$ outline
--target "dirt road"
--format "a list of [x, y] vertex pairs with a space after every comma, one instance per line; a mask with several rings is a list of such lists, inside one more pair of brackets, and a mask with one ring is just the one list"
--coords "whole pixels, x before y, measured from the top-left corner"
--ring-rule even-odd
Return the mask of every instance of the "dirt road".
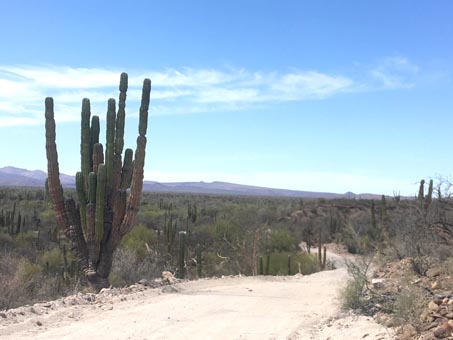
[[0, 318], [0, 338], [6, 340], [30, 339], [89, 340], [106, 339], [136, 339], [140, 340], [163, 339], [329, 339], [343, 340], [366, 339], [392, 339], [388, 331], [368, 318], [360, 317], [342, 316], [337, 305], [338, 290], [347, 281], [347, 272], [344, 267], [336, 270], [322, 272], [308, 276], [278, 277], [239, 277], [203, 280], [181, 283], [122, 296], [116, 296], [113, 300], [105, 299], [101, 302], [82, 305], [69, 302], [62, 306], [54, 308], [23, 307], [14, 317], [9, 314], [6, 318]]

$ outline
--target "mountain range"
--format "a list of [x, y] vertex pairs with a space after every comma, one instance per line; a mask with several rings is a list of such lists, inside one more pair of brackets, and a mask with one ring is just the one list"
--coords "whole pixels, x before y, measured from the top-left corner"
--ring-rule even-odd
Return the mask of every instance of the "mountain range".
[[[215, 181], [210, 183], [204, 182], [183, 182], [161, 183], [153, 181], [144, 181], [143, 190], [153, 192], [182, 193], [243, 195], [285, 197], [316, 198], [379, 198], [381, 195], [369, 194], [356, 194], [349, 192], [342, 194], [323, 192], [317, 192], [293, 190], [269, 188]], [[39, 170], [30, 170], [7, 166], [0, 169], [0, 186], [40, 187], [44, 187], [45, 181], [47, 177], [47, 173]], [[60, 174], [60, 178], [61, 182], [64, 187], [75, 188], [75, 176]]]

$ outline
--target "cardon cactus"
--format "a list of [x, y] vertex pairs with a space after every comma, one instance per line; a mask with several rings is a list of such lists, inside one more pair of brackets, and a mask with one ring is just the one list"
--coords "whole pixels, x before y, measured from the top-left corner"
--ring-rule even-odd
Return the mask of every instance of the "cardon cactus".
[[99, 142], [99, 116], [91, 116], [90, 102], [87, 98], [82, 101], [80, 150], [81, 156], [81, 171], [76, 174], [76, 184], [78, 199], [78, 204], [71, 198], [64, 198], [59, 174], [58, 154], [56, 144], [56, 130], [54, 116], [54, 104], [52, 98], [46, 98], [45, 103], [46, 151], [48, 163], [48, 187], [58, 225], [72, 243], [80, 268], [95, 288], [108, 287], [108, 276], [111, 269], [113, 252], [119, 244], [123, 236], [133, 228], [142, 192], [149, 104], [150, 100], [151, 82], [148, 78], [143, 83], [137, 143], [134, 157], [132, 149], [126, 149], [123, 157], [126, 96], [128, 84], [128, 75], [124, 72], [120, 77], [118, 113], [116, 110], [114, 98], [108, 100], [106, 139], [105, 153], [103, 146]]

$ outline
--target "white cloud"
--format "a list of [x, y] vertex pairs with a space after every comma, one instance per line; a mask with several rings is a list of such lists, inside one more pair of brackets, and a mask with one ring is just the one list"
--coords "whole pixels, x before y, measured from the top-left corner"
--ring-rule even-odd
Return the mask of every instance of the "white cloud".
[[282, 99], [295, 100], [315, 98], [325, 98], [334, 94], [348, 90], [352, 88], [354, 84], [353, 80], [349, 78], [341, 76], [336, 76], [319, 73], [319, 72], [310, 71], [308, 72], [302, 72], [286, 74], [277, 79], [277, 80], [272, 86], [272, 88], [281, 94], [286, 96]]
[[415, 82], [414, 78], [419, 71], [419, 67], [408, 60], [408, 59], [400, 57], [390, 57], [392, 58], [387, 58], [371, 71], [371, 76], [378, 82], [377, 86], [387, 89], [410, 88], [415, 86]]
[[[347, 76], [323, 73], [315, 70], [293, 70], [289, 72], [252, 72], [242, 69], [198, 69], [192, 68], [168, 69], [161, 71], [134, 72], [129, 73], [128, 110], [128, 116], [133, 116], [137, 114], [141, 93], [140, 88], [145, 77], [151, 78], [153, 84], [151, 111], [153, 115], [172, 114], [185, 114], [198, 112], [235, 111], [257, 106], [286, 101], [321, 100], [346, 92], [358, 92], [364, 89], [399, 88], [408, 86], [407, 75], [415, 75], [419, 68], [404, 58], [389, 58], [370, 72], [375, 86], [367, 86]], [[0, 65], [0, 118], [5, 118], [9, 127], [20, 123], [41, 124], [41, 117], [44, 110], [44, 97], [53, 96], [57, 121], [79, 121], [81, 100], [86, 97], [91, 100], [93, 114], [104, 116], [107, 98], [118, 98], [118, 83], [121, 70], [97, 68], [77, 68], [57, 66], [12, 66]]]

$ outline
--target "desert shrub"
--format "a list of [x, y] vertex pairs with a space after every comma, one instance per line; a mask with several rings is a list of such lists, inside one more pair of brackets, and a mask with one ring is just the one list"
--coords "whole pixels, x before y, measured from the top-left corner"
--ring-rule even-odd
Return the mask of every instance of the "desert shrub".
[[350, 278], [347, 283], [345, 287], [340, 291], [340, 300], [342, 308], [346, 310], [351, 309], [357, 310], [355, 309], [365, 310], [364, 292], [367, 284], [367, 271], [368, 267], [366, 265], [356, 264], [352, 262], [347, 262], [348, 273], [350, 274]]
[[307, 275], [320, 271], [320, 268], [317, 256], [316, 254], [311, 254], [303, 253], [300, 257], [300, 272], [305, 275]]
[[415, 287], [407, 287], [402, 289], [398, 296], [396, 298], [393, 308], [393, 319], [396, 325], [405, 325], [409, 324], [413, 326], [417, 331], [421, 331], [422, 323], [421, 316], [426, 306], [425, 296], [424, 296], [423, 292], [419, 290]]
[[112, 285], [117, 286], [123, 286], [135, 283], [142, 279], [153, 279], [160, 276], [162, 269], [155, 254], [148, 254], [144, 257], [140, 258], [135, 251], [127, 248], [120, 248], [115, 251], [113, 261], [112, 270], [109, 278]]
[[54, 248], [54, 249], [47, 251], [43, 252], [39, 257], [39, 261], [43, 268], [46, 268], [47, 274], [52, 273], [56, 273], [60, 272], [63, 265], [63, 258], [61, 252], [58, 248]]
[[[287, 275], [288, 271], [288, 255], [291, 255], [291, 274], [301, 273], [305, 275], [311, 274], [320, 271], [319, 263], [316, 255], [312, 254], [308, 254], [304, 252], [297, 254], [292, 254], [288, 252], [281, 252], [279, 253], [275, 252], [270, 254], [270, 260], [269, 271], [268, 275]], [[264, 272], [266, 267], [267, 256], [262, 256], [263, 260]], [[259, 272], [259, 267], [256, 271]], [[259, 266], [259, 263], [256, 264]]]
[[0, 232], [0, 251], [9, 251], [13, 248], [14, 242], [13, 237], [10, 235], [6, 233]]
[[273, 252], [286, 252], [290, 251], [296, 247], [297, 241], [290, 233], [287, 229], [280, 228], [272, 231], [268, 243], [265, 247], [269, 250]]
[[148, 228], [144, 224], [139, 224], [133, 228], [131, 232], [126, 235], [122, 241], [121, 246], [126, 249], [130, 251], [134, 252], [137, 259], [143, 259], [147, 256], [148, 252], [147, 244], [149, 248], [155, 239], [156, 239], [156, 235], [154, 231]]

